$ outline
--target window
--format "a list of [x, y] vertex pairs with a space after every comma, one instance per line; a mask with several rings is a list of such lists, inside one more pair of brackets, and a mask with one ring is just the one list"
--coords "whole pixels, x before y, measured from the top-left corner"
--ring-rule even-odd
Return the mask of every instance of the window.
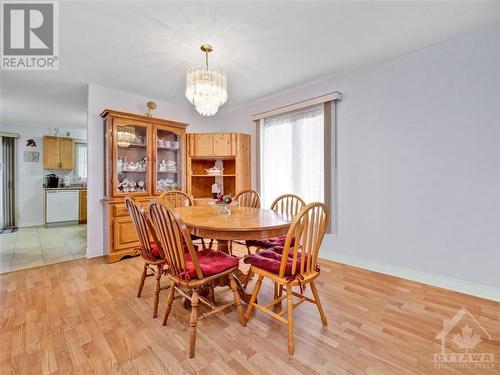
[[87, 179], [87, 144], [82, 142], [75, 142], [75, 177], [83, 179]]
[[301, 197], [308, 203], [315, 201], [325, 202], [325, 159], [324, 140], [325, 134], [324, 105], [321, 104], [261, 120], [260, 139], [260, 190], [264, 207], [269, 207], [275, 198], [282, 194], [292, 193]]

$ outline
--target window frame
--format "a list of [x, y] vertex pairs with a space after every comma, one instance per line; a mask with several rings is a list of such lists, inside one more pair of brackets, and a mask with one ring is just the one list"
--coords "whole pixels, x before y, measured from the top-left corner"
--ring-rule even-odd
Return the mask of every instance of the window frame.
[[[77, 139], [76, 141], [75, 139], [75, 158], [74, 163], [75, 168], [74, 169], [74, 173], [75, 177], [88, 179], [88, 144], [86, 140], [81, 140]], [[86, 168], [86, 177], [81, 177], [77, 175], [76, 175], [78, 171], [83, 168], [79, 168], [78, 158], [78, 154], [76, 151], [77, 144], [81, 144], [85, 145], [86, 150], [85, 151], [87, 164], [85, 170]]]

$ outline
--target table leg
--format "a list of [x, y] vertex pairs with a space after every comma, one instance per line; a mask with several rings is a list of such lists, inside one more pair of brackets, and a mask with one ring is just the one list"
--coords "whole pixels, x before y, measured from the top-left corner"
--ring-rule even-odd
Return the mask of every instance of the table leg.
[[217, 240], [217, 250], [220, 251], [225, 252], [223, 253], [229, 254], [229, 247], [228, 242], [230, 241], [224, 240]]
[[[233, 275], [237, 285], [238, 291], [242, 300], [248, 304], [251, 298], [251, 294], [247, 293], [245, 289], [242, 284], [241, 280], [244, 280], [246, 276], [243, 272], [238, 269]], [[225, 240], [217, 240], [217, 246], [218, 251], [221, 251], [229, 255], [229, 244], [228, 246], [229, 241]], [[229, 281], [228, 277], [223, 277], [219, 279], [219, 286], [229, 286]]]

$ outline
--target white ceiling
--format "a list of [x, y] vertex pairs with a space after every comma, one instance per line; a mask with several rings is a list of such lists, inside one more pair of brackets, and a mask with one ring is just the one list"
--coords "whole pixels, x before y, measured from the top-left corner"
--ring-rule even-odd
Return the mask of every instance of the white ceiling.
[[3, 71], [1, 77], [2, 123], [39, 125], [45, 127], [86, 127], [86, 84], [90, 82], [174, 103], [184, 103], [184, 75], [187, 67], [203, 63], [203, 56], [199, 50], [201, 44], [208, 42], [215, 48], [210, 61], [212, 66], [220, 66], [227, 72], [229, 83], [229, 100], [224, 107], [226, 111], [263, 96], [336, 72], [376, 63], [500, 21], [500, 2], [373, 2], [120, 2], [61, 2], [59, 7], [60, 19], [60, 70], [51, 72]]

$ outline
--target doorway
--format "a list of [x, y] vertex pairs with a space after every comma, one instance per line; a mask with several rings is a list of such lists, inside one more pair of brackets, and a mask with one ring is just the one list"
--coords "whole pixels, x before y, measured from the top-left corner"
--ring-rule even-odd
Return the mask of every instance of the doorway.
[[15, 187], [16, 177], [15, 172], [16, 170], [15, 165], [16, 145], [17, 137], [14, 135], [3, 135], [2, 133], [1, 140], [0, 163], [1, 173], [0, 180], [1, 178], [2, 193], [0, 199], [1, 212], [0, 223], [0, 234], [5, 234], [17, 232], [16, 220]]
[[[86, 257], [87, 239], [87, 205], [86, 198], [87, 164], [86, 131], [82, 129], [55, 129], [32, 126], [2, 126], [2, 130], [16, 131], [16, 137], [5, 140], [3, 135], [8, 133], [1, 133], [2, 138], [0, 155], [2, 164], [0, 176], [2, 184], [2, 192], [0, 196], [0, 274], [82, 258]], [[54, 168], [49, 162], [54, 149], [58, 151], [57, 155], [68, 162], [67, 168]], [[70, 145], [70, 147], [53, 148], [54, 138], [58, 142]]]

